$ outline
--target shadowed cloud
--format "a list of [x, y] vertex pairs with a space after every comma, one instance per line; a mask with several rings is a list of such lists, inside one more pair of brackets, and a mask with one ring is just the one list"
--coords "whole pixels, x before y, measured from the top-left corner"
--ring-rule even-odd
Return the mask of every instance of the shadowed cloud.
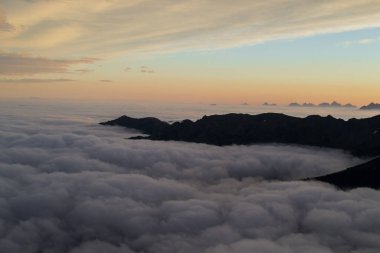
[[[362, 161], [340, 151], [302, 147], [263, 145], [218, 147], [201, 144], [173, 142], [132, 141], [123, 139], [132, 133], [120, 128], [109, 128], [88, 123], [88, 116], [79, 117], [81, 110], [62, 115], [53, 107], [49, 107], [49, 115], [55, 113], [56, 117], [36, 117], [25, 114], [0, 115], [0, 249], [6, 253], [26, 252], [83, 253], [92, 252], [131, 253], [135, 252], [158, 253], [191, 253], [258, 252], [283, 253], [316, 252], [320, 253], [347, 252], [353, 253], [378, 252], [380, 248], [379, 191], [364, 188], [343, 192], [327, 184], [295, 181], [283, 182], [272, 180], [286, 180], [329, 173]], [[33, 111], [33, 107], [28, 104], [23, 106]]]

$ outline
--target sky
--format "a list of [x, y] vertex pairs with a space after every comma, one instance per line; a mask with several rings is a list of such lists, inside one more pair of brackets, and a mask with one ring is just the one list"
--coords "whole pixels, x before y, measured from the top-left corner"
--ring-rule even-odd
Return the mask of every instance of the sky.
[[336, 101], [361, 105], [379, 101], [380, 85], [380, 0], [295, 0], [291, 1], [275, 0], [258, 1], [240, 0], [233, 1], [189, 0], [136, 0], [132, 1], [104, 0], [59, 1], [45, 0], [1, 0], [0, 8], [0, 98], [30, 97], [90, 100], [145, 101], [205, 103], [259, 104], [266, 102], [285, 104], [292, 102], [311, 102], [315, 103]]

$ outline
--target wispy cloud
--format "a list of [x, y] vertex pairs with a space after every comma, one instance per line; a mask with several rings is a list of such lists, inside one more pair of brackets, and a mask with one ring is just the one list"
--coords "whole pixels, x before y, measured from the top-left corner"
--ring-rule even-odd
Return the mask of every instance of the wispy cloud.
[[14, 27], [10, 24], [8, 22], [6, 18], [6, 16], [4, 12], [4, 10], [3, 12], [1, 8], [0, 10], [0, 32], [3, 31], [9, 31], [13, 30]]
[[[380, 2], [371, 0], [333, 0], [329, 1], [319, 0], [301, 0], [286, 1], [278, 0], [258, 1], [238, 0], [233, 3], [227, 0], [213, 1], [214, 0], [194, 1], [179, 0], [175, 1], [157, 1], [153, 0], [137, 1], [92, 1], [88, 0], [78, 1], [42, 1], [24, 2], [5, 0], [4, 5], [11, 23], [20, 28], [15, 31], [15, 36], [5, 38], [2, 42], [2, 46], [8, 48], [28, 49], [32, 48], [46, 54], [46, 48], [40, 49], [41, 41], [36, 40], [35, 36], [47, 38], [42, 42], [49, 45], [49, 50], [58, 54], [63, 47], [65, 52], [76, 53], [108, 55], [122, 53], [127, 54], [139, 52], [173, 52], [185, 50], [193, 50], [214, 49], [256, 44], [261, 42], [283, 38], [294, 38], [326, 33], [338, 32], [380, 26]], [[52, 41], [56, 37], [48, 35], [57, 29], [62, 30], [62, 40]]]
[[76, 69], [75, 72], [81, 74], [83, 74], [91, 72], [91, 70], [87, 69]]
[[36, 57], [23, 54], [0, 53], [0, 76], [15, 75], [32, 75], [36, 74], [57, 73], [66, 73], [72, 65], [85, 64], [91, 64], [99, 59], [93, 58], [67, 59], [53, 59], [40, 57]]
[[367, 45], [376, 43], [380, 43], [380, 36], [376, 37], [370, 38], [364, 38], [357, 40], [355, 40], [345, 41], [339, 44], [340, 46], [344, 46], [346, 47], [354, 45]]
[[140, 66], [140, 72], [143, 73], [147, 74], [151, 74], [155, 73], [154, 69], [151, 68], [146, 66]]
[[104, 79], [98, 81], [102, 82], [112, 82], [112, 80]]
[[7, 83], [44, 83], [61, 82], [71, 82], [76, 80], [70, 79], [66, 79], [62, 78], [56, 79], [48, 79], [30, 78], [23, 78], [21, 79], [0, 79], [0, 82]]

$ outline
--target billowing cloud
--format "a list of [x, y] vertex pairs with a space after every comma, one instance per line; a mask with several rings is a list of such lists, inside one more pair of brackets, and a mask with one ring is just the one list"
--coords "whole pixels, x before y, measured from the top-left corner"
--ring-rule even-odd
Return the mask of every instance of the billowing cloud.
[[3, 46], [9, 48], [42, 48], [41, 52], [46, 52], [47, 47], [52, 50], [48, 52], [60, 53], [56, 50], [64, 48], [66, 53], [105, 54], [111, 54], [143, 52], [169, 52], [185, 50], [191, 50], [214, 49], [255, 44], [270, 40], [285, 38], [294, 38], [326, 33], [347, 31], [364, 28], [380, 26], [380, 2], [372, 0], [334, 0], [330, 1], [318, 0], [302, 0], [284, 1], [280, 0], [260, 1], [239, 0], [232, 3], [227, 0], [223, 0], [216, 2], [211, 0], [201, 1], [188, 1], [184, 0], [176, 1], [167, 0], [161, 1], [148, 0], [140, 1], [99, 1], [95, 3], [89, 0], [81, 1], [42, 1], [24, 2], [7, 0], [3, 5], [9, 15], [9, 20], [19, 27], [14, 36], [5, 38]]
[[36, 74], [57, 73], [66, 73], [72, 65], [85, 64], [90, 64], [94, 62], [99, 59], [93, 58], [83, 58], [70, 60], [64, 59], [54, 59], [39, 57], [35, 57], [27, 55], [21, 54], [4, 53], [0, 53], [0, 75], [32, 75]]
[[23, 103], [22, 112], [13, 106], [9, 107], [13, 114], [0, 114], [0, 249], [6, 253], [25, 252], [83, 253], [92, 252], [152, 252], [179, 253], [202, 252], [210, 253], [237, 252], [283, 252], [288, 253], [311, 252], [327, 253], [336, 252], [349, 252], [353, 253], [376, 252], [380, 250], [380, 225], [378, 217], [380, 213], [380, 191], [364, 188], [344, 192], [326, 184], [312, 182], [290, 181], [300, 177], [326, 174], [362, 161], [340, 151], [278, 145], [266, 145], [218, 147], [199, 144], [172, 142], [135, 141], [123, 139], [135, 133], [121, 128], [96, 125], [88, 116], [104, 118], [104, 113], [91, 107], [92, 114], [84, 107], [77, 107], [75, 112], [59, 104], [48, 109], [49, 114], [45, 114], [41, 101], [35, 106]]

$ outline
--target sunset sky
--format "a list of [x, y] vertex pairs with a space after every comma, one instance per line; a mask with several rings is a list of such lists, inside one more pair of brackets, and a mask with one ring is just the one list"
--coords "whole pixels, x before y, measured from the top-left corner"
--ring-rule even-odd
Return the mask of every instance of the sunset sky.
[[350, 102], [359, 105], [380, 101], [380, 0], [267, 0], [263, 1], [241, 0], [78, 0], [0, 0], [0, 98], [30, 97], [95, 100], [154, 101], [204, 103], [242, 103], [259, 104], [266, 102], [285, 104], [296, 101], [317, 103], [336, 100], [342, 103]]

